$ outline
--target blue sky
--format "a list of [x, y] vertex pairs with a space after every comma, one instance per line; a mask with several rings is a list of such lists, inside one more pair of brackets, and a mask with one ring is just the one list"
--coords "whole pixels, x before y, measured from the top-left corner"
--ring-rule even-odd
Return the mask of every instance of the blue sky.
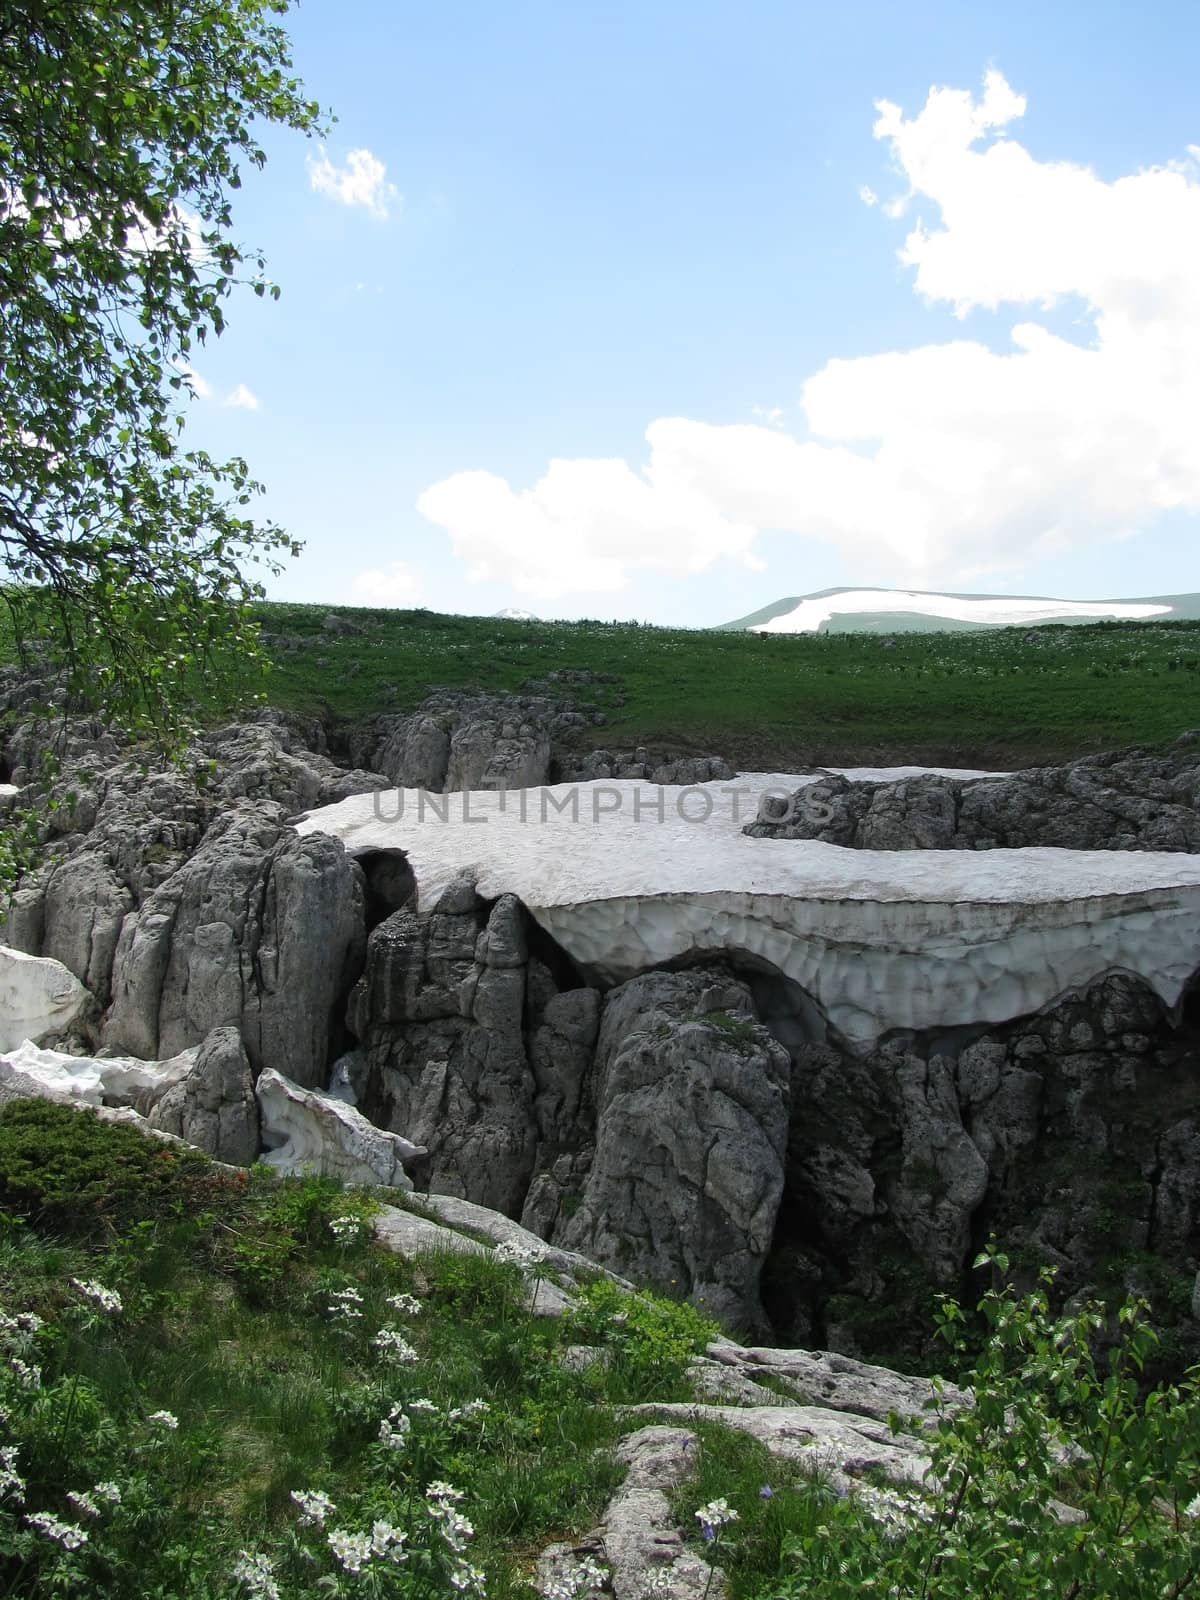
[[238, 300], [226, 336], [195, 357], [202, 386], [190, 427], [196, 442], [245, 456], [269, 488], [260, 508], [306, 542], [305, 553], [270, 587], [274, 597], [334, 603], [401, 603], [480, 613], [517, 605], [547, 616], [620, 616], [705, 625], [826, 584], [886, 584], [1094, 597], [1200, 590], [1200, 112], [1194, 89], [1200, 17], [1194, 4], [816, 6], [732, 0], [395, 4], [377, 0], [308, 1], [289, 15], [298, 72], [339, 119], [322, 147], [271, 129], [266, 171], [248, 176], [235, 212], [237, 237], [265, 248], [281, 301]]

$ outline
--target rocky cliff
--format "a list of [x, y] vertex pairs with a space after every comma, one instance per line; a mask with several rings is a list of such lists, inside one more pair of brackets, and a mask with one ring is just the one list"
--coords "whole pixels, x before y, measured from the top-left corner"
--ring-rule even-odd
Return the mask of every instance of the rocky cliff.
[[[722, 776], [705, 756], [687, 770], [596, 751], [577, 786], [463, 792], [458, 810], [406, 811], [389, 788], [389, 772], [435, 787], [546, 778], [564, 708], [537, 696], [501, 706], [463, 697], [359, 732], [351, 770], [331, 760], [321, 731], [271, 715], [204, 735], [179, 770], [153, 772], [91, 724], [60, 734], [63, 770], [52, 789], [41, 865], [18, 890], [6, 923], [0, 997], [11, 1031], [97, 1065], [90, 1089], [234, 1160], [250, 1160], [260, 1141], [292, 1153], [337, 1146], [331, 1171], [369, 1171], [504, 1212], [552, 1243], [697, 1301], [742, 1330], [855, 1353], [921, 1359], [931, 1295], [963, 1290], [977, 1246], [994, 1230], [1027, 1265], [1057, 1265], [1064, 1290], [1149, 1291], [1183, 1353], [1197, 1349], [1192, 1290], [1200, 1260], [1200, 1023], [1193, 977], [1200, 966], [1199, 742], [1007, 778]], [[19, 724], [5, 751], [6, 774], [32, 799], [39, 731]], [[168, 1064], [154, 1092], [118, 1088], [117, 1058]], [[742, 829], [767, 790], [783, 812]], [[1078, 849], [1061, 849], [1073, 806]]]

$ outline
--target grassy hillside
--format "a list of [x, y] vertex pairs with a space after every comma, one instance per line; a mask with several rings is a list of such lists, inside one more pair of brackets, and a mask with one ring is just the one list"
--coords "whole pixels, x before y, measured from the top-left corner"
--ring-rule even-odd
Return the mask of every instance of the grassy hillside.
[[[694, 1400], [690, 1362], [713, 1330], [692, 1308], [621, 1291], [603, 1279], [579, 1287], [562, 1318], [534, 1317], [527, 1307], [539, 1268], [510, 1254], [391, 1256], [371, 1239], [372, 1194], [214, 1166], [198, 1154], [64, 1106], [31, 1100], [0, 1109], [0, 1586], [15, 1600], [446, 1600], [533, 1600], [537, 1554], [594, 1529], [622, 1475], [615, 1444], [655, 1416], [627, 1408]], [[976, 1359], [963, 1370], [977, 1406], [944, 1414], [924, 1441], [934, 1460], [929, 1497], [842, 1473], [838, 1448], [785, 1460], [712, 1419], [693, 1425], [693, 1472], [671, 1494], [671, 1521], [728, 1576], [730, 1600], [859, 1600], [866, 1595], [951, 1600], [970, 1595], [1182, 1596], [1200, 1569], [1200, 1400], [1194, 1382], [1147, 1393], [1138, 1375], [1155, 1337], [1132, 1304], [1122, 1313], [1120, 1342], [1102, 1367], [1089, 1336], [1105, 1319], [1097, 1307], [1055, 1320], [1041, 1290], [1022, 1299], [998, 1287], [981, 1302]], [[594, 1560], [568, 1569], [541, 1592], [543, 1600], [597, 1600], [610, 1581]], [[670, 1594], [671, 1567], [653, 1566], [618, 1592], [644, 1600]], [[954, 1359], [965, 1315], [949, 1300], [938, 1311]], [[1081, 1508], [1079, 1523], [1054, 1515], [1055, 1496]], [[761, 1388], [755, 1406], [797, 1398]], [[804, 1412], [786, 1436], [798, 1444], [808, 1432]], [[1009, 1263], [991, 1251], [980, 1260], [1003, 1273]]]
[[[583, 735], [587, 747], [644, 744], [721, 753], [743, 767], [788, 767], [806, 763], [904, 761], [1002, 765], [1063, 758], [1134, 742], [1164, 742], [1200, 724], [1200, 622], [1073, 624], [946, 633], [763, 635], [588, 622], [554, 623], [439, 615], [427, 612], [275, 605], [261, 607], [263, 631], [274, 668], [266, 690], [272, 703], [348, 723], [380, 711], [409, 711], [436, 685], [512, 690], [561, 668], [582, 668], [609, 675], [609, 680], [568, 691], [605, 709], [608, 723]], [[325, 621], [332, 615], [355, 631], [331, 631]]]

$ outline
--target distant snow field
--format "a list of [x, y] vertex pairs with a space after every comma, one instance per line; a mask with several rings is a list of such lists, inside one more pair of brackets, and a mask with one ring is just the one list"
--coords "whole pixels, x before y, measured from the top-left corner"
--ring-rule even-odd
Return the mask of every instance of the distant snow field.
[[[807, 991], [846, 1041], [867, 1046], [889, 1029], [1001, 1022], [1030, 1013], [1112, 970], [1142, 975], [1173, 1006], [1191, 974], [1200, 937], [1200, 858], [1179, 854], [1047, 850], [871, 852], [810, 841], [751, 839], [741, 831], [766, 791], [789, 793], [817, 775], [752, 774], [685, 788], [619, 780], [512, 791], [424, 796], [412, 789], [360, 795], [307, 814], [297, 828], [339, 837], [351, 855], [403, 851], [415, 874], [422, 909], [428, 909], [455, 875], [468, 870], [487, 900], [511, 892], [586, 973], [614, 982], [680, 958], [726, 955], [786, 976]], [[844, 769], [850, 778], [889, 780], [929, 769]]]
[[838, 593], [806, 598], [792, 610], [763, 623], [752, 626], [748, 631], [781, 634], [814, 632], [837, 615], [913, 613], [948, 620], [995, 625], [1023, 625], [1066, 619], [1143, 620], [1172, 613], [1171, 605], [1129, 602], [1083, 602], [1025, 597], [957, 597], [948, 595], [891, 590], [849, 590]]

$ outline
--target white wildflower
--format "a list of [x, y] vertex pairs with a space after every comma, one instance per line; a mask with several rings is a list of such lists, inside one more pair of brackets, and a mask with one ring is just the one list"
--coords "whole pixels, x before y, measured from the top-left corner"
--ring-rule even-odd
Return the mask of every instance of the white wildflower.
[[723, 1526], [739, 1520], [739, 1513], [730, 1506], [725, 1498], [712, 1500], [694, 1513], [696, 1519], [700, 1524], [702, 1534], [706, 1541], [711, 1541]]
[[643, 1573], [642, 1600], [660, 1600], [672, 1591], [672, 1577], [671, 1568], [664, 1566], [658, 1566]]
[[331, 1294], [329, 1308], [332, 1315], [348, 1321], [361, 1318], [363, 1314], [361, 1308], [363, 1297], [355, 1288], [349, 1287]]
[[439, 1408], [433, 1401], [425, 1397], [420, 1397], [407, 1402], [407, 1409], [410, 1414], [437, 1414]]
[[20, 1387], [29, 1390], [41, 1388], [42, 1375], [40, 1367], [34, 1364], [27, 1363], [18, 1357], [11, 1355], [7, 1359], [8, 1365]]
[[467, 1542], [474, 1534], [473, 1524], [452, 1506], [443, 1502], [438, 1502], [427, 1507], [429, 1516], [438, 1524], [441, 1535], [448, 1548], [457, 1555], [461, 1555]]
[[412, 1364], [418, 1360], [418, 1354], [416, 1350], [398, 1330], [386, 1327], [380, 1329], [372, 1339], [372, 1345], [390, 1360], [400, 1364]]
[[371, 1537], [371, 1547], [372, 1555], [378, 1558], [391, 1560], [394, 1564], [402, 1564], [407, 1558], [407, 1554], [402, 1548], [407, 1537], [405, 1532], [393, 1526], [390, 1522], [380, 1519], [373, 1523]]
[[95, 1280], [82, 1280], [71, 1278], [71, 1285], [85, 1298], [91, 1301], [105, 1314], [114, 1315], [122, 1311], [122, 1299], [116, 1291], [110, 1290]]
[[18, 1446], [14, 1445], [0, 1446], [0, 1500], [11, 1496], [17, 1503], [23, 1499], [26, 1484], [17, 1471]]
[[355, 1215], [347, 1214], [333, 1217], [329, 1222], [330, 1230], [339, 1244], [347, 1244], [359, 1238], [363, 1230], [361, 1219]]
[[540, 1264], [543, 1258], [537, 1251], [511, 1240], [504, 1240], [493, 1248], [493, 1259], [498, 1262], [515, 1265], [524, 1270]]
[[303, 1491], [293, 1490], [289, 1496], [300, 1510], [299, 1521], [301, 1525], [324, 1527], [326, 1519], [336, 1508], [334, 1502], [321, 1491]]
[[178, 1418], [168, 1410], [162, 1409], [150, 1414], [147, 1419], [150, 1423], [160, 1427], [169, 1432], [177, 1431], [179, 1425]]
[[268, 1556], [242, 1551], [233, 1568], [234, 1580], [243, 1585], [254, 1600], [280, 1600], [280, 1590], [276, 1580], [274, 1567]]
[[392, 1407], [389, 1416], [381, 1421], [378, 1433], [379, 1439], [391, 1449], [399, 1450], [405, 1448], [411, 1428], [411, 1421], [400, 1406]]
[[415, 1316], [421, 1314], [422, 1308], [421, 1302], [413, 1295], [406, 1293], [398, 1293], [386, 1298], [386, 1304], [396, 1312], [402, 1314]]
[[452, 1588], [459, 1592], [470, 1592], [482, 1596], [485, 1592], [485, 1577], [481, 1570], [467, 1562], [459, 1560], [447, 1575]]
[[457, 1503], [462, 1501], [464, 1497], [464, 1491], [459, 1490], [443, 1480], [435, 1480], [426, 1487], [426, 1499], [436, 1503]]
[[52, 1514], [47, 1512], [31, 1514], [25, 1518], [27, 1524], [46, 1537], [69, 1551], [78, 1550], [87, 1540], [88, 1536], [85, 1530], [75, 1525], [62, 1521]]
[[608, 1571], [589, 1554], [578, 1562], [560, 1569], [557, 1576], [542, 1589], [543, 1600], [577, 1600], [581, 1596], [604, 1587], [609, 1577]]
[[480, 1398], [475, 1398], [462, 1406], [453, 1408], [447, 1413], [448, 1421], [468, 1420], [480, 1415], [487, 1413], [490, 1408], [488, 1402]]
[[118, 1484], [110, 1480], [106, 1480], [96, 1484], [92, 1491], [92, 1495], [108, 1502], [114, 1506], [119, 1506], [122, 1502], [122, 1493]]
[[101, 1513], [100, 1508], [91, 1494], [83, 1491], [68, 1491], [66, 1497], [75, 1510], [89, 1517], [98, 1518]]
[[372, 1553], [371, 1538], [365, 1534], [356, 1534], [344, 1529], [330, 1530], [327, 1536], [327, 1541], [334, 1556], [348, 1572], [357, 1573], [370, 1561]]

